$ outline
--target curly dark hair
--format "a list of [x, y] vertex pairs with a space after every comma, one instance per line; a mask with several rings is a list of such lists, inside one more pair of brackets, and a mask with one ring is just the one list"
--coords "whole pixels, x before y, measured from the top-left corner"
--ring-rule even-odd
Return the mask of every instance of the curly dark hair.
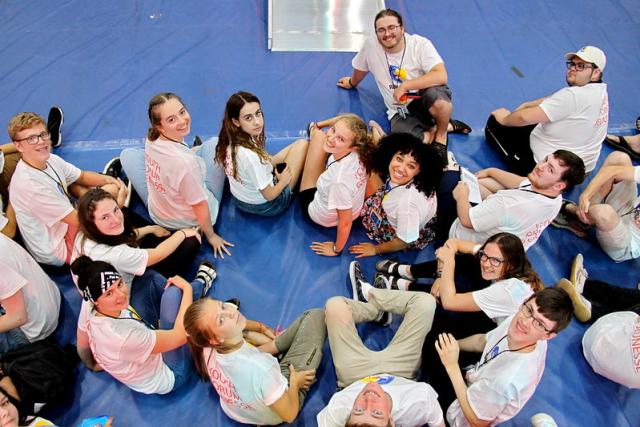
[[399, 153], [403, 155], [411, 155], [419, 166], [421, 171], [413, 178], [413, 183], [417, 189], [428, 197], [434, 195], [441, 179], [444, 165], [441, 158], [431, 144], [424, 144], [420, 139], [413, 135], [406, 133], [392, 133], [382, 138], [374, 155], [373, 171], [377, 173], [383, 181], [389, 178], [389, 165], [393, 157]]

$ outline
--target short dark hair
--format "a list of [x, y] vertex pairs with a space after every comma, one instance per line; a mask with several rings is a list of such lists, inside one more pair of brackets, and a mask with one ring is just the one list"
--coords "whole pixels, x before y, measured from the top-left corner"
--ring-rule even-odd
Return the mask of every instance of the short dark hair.
[[398, 12], [392, 9], [388, 8], [378, 12], [374, 19], [374, 31], [376, 28], [376, 24], [378, 20], [386, 16], [389, 16], [396, 17], [400, 26], [403, 26], [403, 22], [402, 17]]
[[444, 166], [441, 158], [433, 147], [433, 144], [424, 144], [422, 140], [411, 134], [405, 133], [391, 133], [380, 140], [374, 155], [373, 166], [373, 170], [379, 174], [380, 178], [384, 181], [389, 178], [389, 164], [397, 152], [403, 155], [409, 154], [413, 157], [420, 168], [419, 173], [414, 177], [413, 182], [416, 188], [426, 196], [430, 197], [435, 194], [442, 176], [442, 170]]
[[565, 190], [569, 189], [574, 186], [580, 184], [584, 181], [586, 174], [584, 162], [581, 158], [572, 152], [560, 149], [555, 151], [553, 154], [555, 158], [559, 160], [561, 166], [566, 167], [561, 176], [561, 179], [567, 186]]
[[535, 300], [539, 313], [549, 320], [556, 322], [556, 325], [551, 332], [559, 332], [566, 328], [571, 323], [573, 312], [573, 307], [571, 299], [566, 291], [558, 287], [549, 287], [537, 292], [528, 298], [525, 302]]

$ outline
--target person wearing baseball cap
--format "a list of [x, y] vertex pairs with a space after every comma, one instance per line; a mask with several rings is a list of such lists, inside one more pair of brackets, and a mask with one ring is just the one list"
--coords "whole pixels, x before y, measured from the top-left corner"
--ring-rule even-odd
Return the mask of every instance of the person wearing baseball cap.
[[565, 54], [566, 64], [566, 81], [568, 86], [548, 96], [523, 103], [513, 111], [503, 108], [498, 108], [491, 113], [485, 128], [485, 135], [488, 142], [505, 161], [511, 171], [524, 175], [549, 154], [559, 149], [571, 151], [580, 157], [584, 162], [587, 172], [591, 172], [596, 166], [602, 143], [606, 136], [608, 120], [608, 104], [607, 85], [601, 81], [606, 64], [606, 55], [602, 50], [594, 46], [585, 46], [578, 50]]

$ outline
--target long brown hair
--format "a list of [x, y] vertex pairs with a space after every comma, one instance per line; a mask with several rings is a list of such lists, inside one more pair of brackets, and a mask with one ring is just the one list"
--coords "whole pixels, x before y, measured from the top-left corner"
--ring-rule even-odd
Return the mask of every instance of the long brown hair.
[[513, 234], [505, 232], [501, 232], [493, 235], [486, 240], [481, 249], [482, 251], [488, 243], [493, 243], [498, 245], [504, 259], [504, 264], [501, 280], [512, 278], [516, 278], [528, 283], [535, 293], [545, 288], [544, 284], [539, 276], [533, 268], [525, 252], [521, 239]]
[[95, 212], [98, 202], [105, 200], [112, 200], [117, 204], [116, 199], [108, 192], [100, 188], [92, 188], [85, 193], [78, 201], [77, 210], [80, 230], [83, 234], [80, 244], [80, 248], [83, 248], [86, 240], [87, 239], [110, 246], [116, 246], [122, 244], [126, 244], [133, 247], [137, 247], [139, 243], [137, 239], [137, 234], [124, 215], [124, 232], [116, 236], [112, 236], [106, 235], [99, 231], [95, 223]]
[[376, 147], [365, 123], [360, 117], [354, 114], [349, 113], [347, 114], [342, 114], [338, 120], [344, 122], [349, 130], [354, 133], [354, 140], [351, 146], [356, 148], [360, 161], [362, 162], [368, 171], [372, 170], [374, 154]]
[[206, 380], [210, 379], [203, 353], [204, 348], [209, 347], [213, 347], [210, 343], [211, 339], [216, 338], [207, 326], [205, 318], [206, 314], [206, 303], [211, 300], [207, 298], [203, 298], [193, 302], [187, 309], [184, 315], [183, 323], [187, 337], [187, 342], [190, 349], [196, 370], [200, 377]]
[[[265, 139], [264, 125], [260, 136], [255, 140], [238, 126], [233, 123], [233, 119], [240, 120], [240, 111], [247, 103], [260, 103], [259, 99], [251, 93], [241, 91], [235, 93], [229, 97], [224, 111], [221, 128], [218, 141], [216, 148], [215, 161], [222, 166], [223, 166], [227, 175], [231, 175], [235, 179], [237, 179], [237, 170], [236, 155], [238, 147], [244, 147], [256, 153], [264, 164], [270, 162], [270, 157], [265, 148]], [[226, 161], [228, 147], [231, 147], [231, 165]]]
[[173, 93], [166, 92], [157, 94], [153, 97], [149, 103], [148, 110], [148, 115], [151, 127], [148, 129], [147, 138], [150, 141], [154, 141], [160, 137], [160, 132], [157, 128], [161, 121], [161, 118], [158, 110], [161, 105], [172, 99], [176, 99], [186, 108], [185, 104], [179, 96]]

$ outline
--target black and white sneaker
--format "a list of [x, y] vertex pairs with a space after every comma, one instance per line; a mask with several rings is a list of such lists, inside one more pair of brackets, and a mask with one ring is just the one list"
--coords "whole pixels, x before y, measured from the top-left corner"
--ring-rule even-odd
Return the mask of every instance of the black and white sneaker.
[[47, 129], [51, 136], [51, 144], [54, 149], [62, 145], [62, 138], [61, 129], [64, 119], [64, 115], [62, 109], [58, 106], [54, 106], [50, 109], [47, 121]]
[[390, 325], [393, 319], [392, 313], [383, 311], [380, 315], [376, 320], [376, 322], [381, 325], [379, 326], [385, 327]]
[[123, 177], [122, 174], [123, 168], [119, 157], [114, 157], [106, 163], [103, 170], [103, 174], [116, 178], [121, 178], [127, 187], [127, 196], [124, 202], [123, 207], [129, 207], [131, 200], [133, 190], [131, 182], [127, 177]]
[[352, 287], [352, 298], [357, 301], [366, 302], [367, 301], [362, 290], [362, 284], [367, 282], [360, 268], [360, 265], [358, 261], [351, 261], [349, 268], [349, 274]]
[[209, 292], [212, 287], [213, 283], [217, 276], [217, 273], [214, 265], [207, 261], [203, 261], [200, 265], [197, 271], [196, 278], [204, 282], [204, 286], [201, 297], [207, 296]]

